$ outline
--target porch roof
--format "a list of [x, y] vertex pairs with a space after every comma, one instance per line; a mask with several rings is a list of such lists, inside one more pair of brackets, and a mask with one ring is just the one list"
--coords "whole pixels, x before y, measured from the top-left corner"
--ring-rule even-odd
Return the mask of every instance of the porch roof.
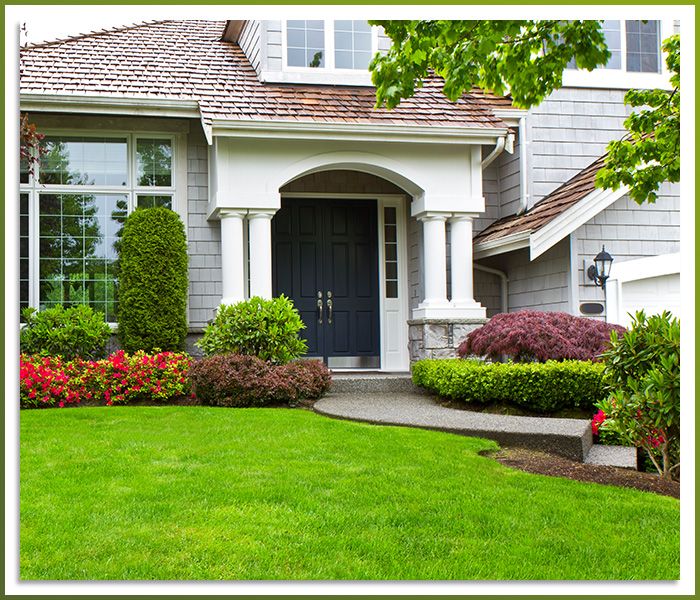
[[475, 89], [454, 103], [443, 97], [440, 79], [429, 79], [413, 98], [405, 100], [394, 110], [375, 109], [375, 91], [373, 87], [262, 83], [238, 44], [221, 40], [226, 21], [184, 20], [167, 20], [150, 22], [96, 32], [60, 40], [27, 46], [21, 49], [20, 94], [52, 96], [123, 98], [197, 102], [204, 124], [211, 124], [212, 120], [317, 122], [460, 127], [489, 129], [507, 127], [493, 112], [493, 108], [510, 108], [510, 101]]

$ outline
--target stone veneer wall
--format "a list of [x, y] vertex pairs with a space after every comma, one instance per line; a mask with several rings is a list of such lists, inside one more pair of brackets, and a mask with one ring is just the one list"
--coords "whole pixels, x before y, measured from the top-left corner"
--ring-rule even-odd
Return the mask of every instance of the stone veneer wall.
[[453, 358], [457, 356], [456, 350], [469, 333], [485, 324], [488, 319], [417, 319], [408, 321], [409, 331], [409, 354], [411, 363], [427, 358]]

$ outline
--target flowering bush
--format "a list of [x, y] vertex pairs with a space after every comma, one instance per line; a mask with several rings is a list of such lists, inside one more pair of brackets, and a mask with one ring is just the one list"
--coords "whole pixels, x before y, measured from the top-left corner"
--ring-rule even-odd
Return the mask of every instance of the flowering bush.
[[597, 360], [609, 343], [612, 330], [624, 334], [625, 328], [586, 318], [577, 317], [561, 312], [520, 311], [512, 313], [502, 313], [495, 316], [485, 325], [470, 333], [458, 348], [458, 355], [462, 358], [471, 355], [485, 356], [495, 360], [508, 356], [517, 362], [557, 360]]
[[611, 348], [603, 354], [605, 373], [610, 393], [606, 399], [596, 404], [605, 415], [605, 419], [600, 425], [601, 432], [613, 432], [624, 442], [644, 449], [662, 478], [670, 479], [680, 463], [680, 322], [668, 312], [648, 317], [641, 311], [636, 314], [629, 331], [619, 338], [615, 332], [611, 337]]
[[124, 404], [136, 400], [155, 400], [164, 402], [175, 397], [185, 396], [189, 391], [188, 372], [191, 360], [185, 354], [165, 352], [150, 355], [140, 351], [132, 355], [119, 351], [105, 359], [96, 361], [81, 360], [64, 361], [59, 357], [47, 357], [20, 355], [20, 406], [24, 408], [35, 407], [62, 407], [83, 402], [103, 402], [107, 405]]
[[190, 373], [194, 393], [201, 403], [218, 406], [239, 407], [260, 406], [280, 404], [293, 404], [302, 399], [315, 399], [321, 396], [330, 386], [330, 373], [321, 361], [303, 361], [293, 362], [282, 365], [275, 365], [254, 356], [231, 354], [223, 354], [203, 359], [193, 364]]

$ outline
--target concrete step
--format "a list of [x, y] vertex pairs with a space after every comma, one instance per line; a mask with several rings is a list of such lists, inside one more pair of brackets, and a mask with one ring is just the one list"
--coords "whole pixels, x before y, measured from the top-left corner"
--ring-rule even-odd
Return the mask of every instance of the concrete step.
[[590, 449], [585, 459], [584, 463], [605, 466], [612, 466], [637, 470], [637, 451], [635, 447], [613, 446], [598, 444], [594, 444]]
[[344, 372], [333, 371], [331, 389], [333, 393], [351, 394], [386, 393], [420, 393], [424, 391], [413, 384], [410, 373], [404, 372]]

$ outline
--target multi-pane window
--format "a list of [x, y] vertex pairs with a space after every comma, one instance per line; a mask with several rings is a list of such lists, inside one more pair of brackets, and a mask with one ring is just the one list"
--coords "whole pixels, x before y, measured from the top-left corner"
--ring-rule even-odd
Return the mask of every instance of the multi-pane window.
[[384, 207], [384, 249], [385, 271], [385, 290], [386, 298], [398, 298], [398, 249], [397, 226], [397, 211], [396, 207]]
[[325, 67], [324, 20], [288, 20], [287, 25], [287, 66], [321, 68]]
[[[660, 73], [660, 21], [624, 21], [624, 29], [620, 20], [605, 20], [602, 24], [602, 28], [611, 56], [606, 65], [600, 68], [621, 70], [629, 72]], [[576, 69], [576, 61], [572, 59], [566, 67]]]
[[655, 73], [659, 73], [659, 48], [660, 44], [659, 37], [659, 21], [626, 21], [626, 45], [627, 71], [636, 72]]
[[[43, 139], [44, 150], [35, 176], [26, 175], [21, 167], [20, 220], [20, 306], [36, 305], [40, 309], [58, 305], [88, 304], [104, 314], [108, 322], [115, 322], [117, 306], [116, 273], [117, 247], [124, 221], [131, 209], [158, 206], [174, 209], [175, 194], [172, 138], [140, 137], [132, 135], [95, 137], [83, 136], [51, 136]], [[30, 280], [29, 274], [32, 264], [34, 274]]]
[[367, 69], [371, 58], [372, 42], [370, 26], [367, 21], [353, 20], [336, 20], [334, 24], [335, 56], [335, 67], [345, 69]]

